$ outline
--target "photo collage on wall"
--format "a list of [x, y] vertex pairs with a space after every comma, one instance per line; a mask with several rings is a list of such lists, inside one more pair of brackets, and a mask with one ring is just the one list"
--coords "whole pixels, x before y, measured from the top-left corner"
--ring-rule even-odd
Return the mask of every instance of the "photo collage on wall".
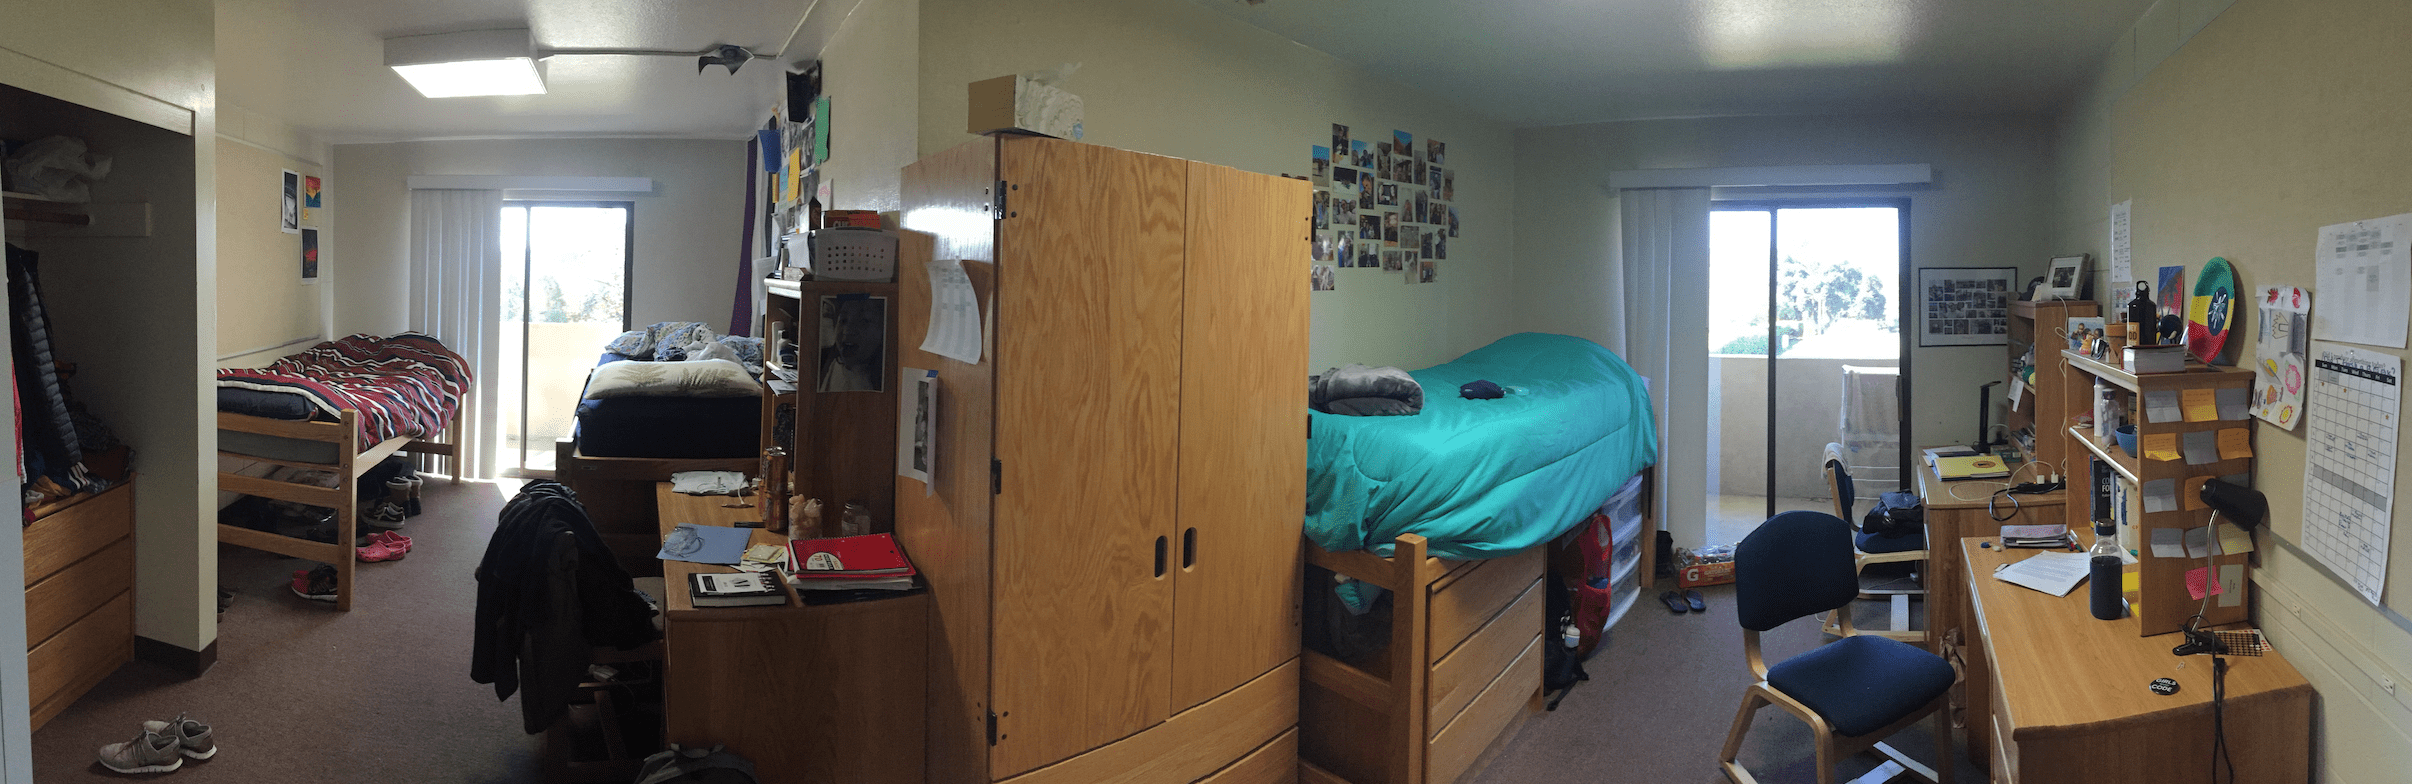
[[1387, 138], [1354, 138], [1348, 125], [1332, 124], [1330, 144], [1311, 145], [1310, 181], [1315, 186], [1312, 252], [1312, 290], [1335, 290], [1338, 269], [1378, 269], [1398, 275], [1409, 285], [1438, 282], [1440, 263], [1448, 258], [1449, 247], [1459, 236], [1460, 218], [1455, 196], [1455, 170], [1448, 164], [1446, 143], [1430, 138], [1419, 140], [1406, 131], [1392, 131]]

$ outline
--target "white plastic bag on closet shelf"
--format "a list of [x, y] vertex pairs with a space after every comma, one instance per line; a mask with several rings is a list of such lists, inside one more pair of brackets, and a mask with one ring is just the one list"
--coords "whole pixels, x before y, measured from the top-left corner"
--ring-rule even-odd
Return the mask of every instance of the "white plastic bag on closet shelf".
[[1022, 73], [1016, 83], [1016, 99], [1017, 115], [1027, 111], [1032, 115], [1020, 127], [1052, 133], [1060, 137], [1078, 141], [1083, 137], [1083, 104], [1081, 98], [1064, 89], [1063, 85], [1080, 67], [1082, 63], [1064, 63], [1052, 69], [1036, 70]]
[[26, 145], [7, 157], [5, 164], [12, 189], [57, 201], [81, 203], [90, 201], [90, 183], [107, 178], [113, 161], [109, 156], [90, 153], [84, 140], [63, 136], [51, 136]]

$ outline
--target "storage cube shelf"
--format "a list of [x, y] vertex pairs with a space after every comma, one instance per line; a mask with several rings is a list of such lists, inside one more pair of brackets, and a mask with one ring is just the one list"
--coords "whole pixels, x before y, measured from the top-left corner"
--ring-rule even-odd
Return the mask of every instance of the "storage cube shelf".
[[[2089, 461], [2106, 462], [2127, 490], [2129, 530], [2121, 530], [2122, 540], [2137, 556], [2138, 589], [2130, 593], [2144, 636], [2179, 631], [2200, 609], [2205, 627], [2246, 621], [2249, 613], [2249, 554], [2220, 554], [2208, 559], [2154, 556], [2150, 543], [2152, 529], [2203, 529], [2213, 515], [2207, 508], [2187, 508], [2187, 479], [2245, 474], [2253, 469], [2250, 456], [2193, 464], [2184, 459], [2156, 460], [2126, 454], [2119, 446], [2101, 443], [2089, 427], [2073, 425], [2054, 429], [2065, 441], [2073, 484], [2090, 481]], [[2254, 427], [2252, 418], [2149, 422], [2142, 408], [2146, 393], [2166, 392], [2180, 395], [2187, 390], [2250, 389], [2255, 375], [2247, 369], [2189, 364], [2185, 372], [2137, 375], [2070, 350], [2059, 353], [2069, 369], [2061, 380], [2064, 401], [2091, 400], [2096, 379], [2113, 388], [2128, 421], [2136, 426], [2139, 443], [2153, 436], [2175, 436]], [[2175, 511], [2144, 512], [2144, 488], [2148, 483], [2173, 480], [2178, 498]], [[2191, 595], [2187, 587], [2187, 572], [2207, 568], [2206, 580], [2219, 580], [2224, 591], [2205, 604]], [[2091, 504], [2071, 499], [2065, 520], [2073, 531], [2091, 526]]]
[[2035, 380], [2019, 406], [2009, 406], [2003, 420], [2012, 432], [2030, 427], [2034, 438], [2030, 458], [2056, 466], [2075, 454], [2064, 449], [2059, 435], [2079, 398], [2068, 397], [2061, 383], [2054, 382], [2065, 374], [2056, 358], [2066, 339], [2067, 324], [2070, 318], [2100, 316], [2100, 304], [2088, 301], [2059, 302], [2012, 302], [2007, 362], [2014, 373], [2019, 360], [2032, 349], [2036, 356]]

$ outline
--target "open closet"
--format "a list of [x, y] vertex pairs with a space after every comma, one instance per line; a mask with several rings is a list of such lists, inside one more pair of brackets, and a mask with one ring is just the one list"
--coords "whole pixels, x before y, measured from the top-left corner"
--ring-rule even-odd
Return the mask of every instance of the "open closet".
[[147, 646], [146, 654], [194, 673], [205, 667], [214, 619], [196, 615], [209, 596], [191, 534], [199, 529], [198, 465], [202, 352], [212, 332], [193, 328], [198, 322], [198, 218], [197, 157], [194, 136], [0, 83], [0, 137], [13, 152], [46, 139], [73, 139], [88, 149], [83, 162], [108, 158], [107, 173], [70, 188], [15, 167], [0, 185], [7, 251], [9, 375], [16, 385], [23, 493], [24, 626], [31, 723], [37, 729]]

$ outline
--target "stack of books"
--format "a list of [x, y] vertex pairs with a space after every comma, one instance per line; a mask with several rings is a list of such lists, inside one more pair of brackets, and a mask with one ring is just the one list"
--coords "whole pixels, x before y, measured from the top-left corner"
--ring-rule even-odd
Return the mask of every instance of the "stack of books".
[[795, 540], [790, 542], [786, 568], [790, 584], [800, 591], [900, 591], [912, 589], [917, 572], [888, 533], [861, 536]]
[[697, 607], [731, 607], [781, 605], [786, 602], [786, 594], [770, 575], [758, 573], [699, 573], [689, 574], [691, 604]]
[[2001, 544], [2007, 548], [2048, 549], [2059, 549], [2074, 548], [2076, 540], [2065, 525], [2056, 524], [2052, 525], [2005, 525], [2000, 527]]

